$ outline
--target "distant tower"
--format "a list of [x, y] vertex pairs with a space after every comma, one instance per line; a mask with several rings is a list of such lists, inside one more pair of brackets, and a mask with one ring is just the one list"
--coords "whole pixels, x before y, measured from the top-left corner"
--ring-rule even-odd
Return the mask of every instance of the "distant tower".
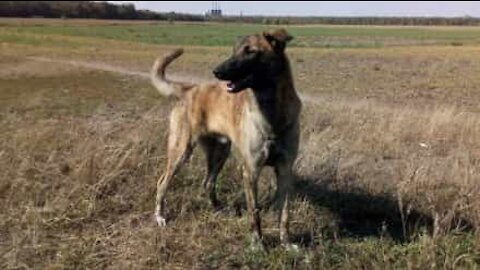
[[212, 18], [217, 18], [222, 16], [222, 12], [221, 8], [220, 3], [219, 1], [212, 1], [212, 5], [211, 9], [207, 12], [207, 16], [214, 17]]

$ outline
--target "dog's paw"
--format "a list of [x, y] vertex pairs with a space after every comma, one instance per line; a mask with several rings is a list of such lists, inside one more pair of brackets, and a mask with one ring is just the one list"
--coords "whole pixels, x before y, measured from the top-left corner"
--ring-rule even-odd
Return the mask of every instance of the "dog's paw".
[[248, 246], [246, 250], [247, 252], [252, 253], [262, 253], [267, 251], [267, 250], [263, 242], [259, 241], [254, 241], [256, 242], [251, 242]]
[[155, 214], [155, 218], [157, 223], [159, 227], [165, 227], [166, 225], [166, 219], [161, 216], [162, 215]]
[[293, 253], [298, 253], [300, 251], [300, 247], [296, 244], [288, 243], [284, 243], [283, 245], [282, 243], [283, 248], [288, 252]]
[[266, 252], [267, 250], [265, 244], [262, 240], [262, 239], [255, 235], [252, 235], [250, 241], [250, 242], [246, 250], [247, 252], [254, 253], [259, 253]]

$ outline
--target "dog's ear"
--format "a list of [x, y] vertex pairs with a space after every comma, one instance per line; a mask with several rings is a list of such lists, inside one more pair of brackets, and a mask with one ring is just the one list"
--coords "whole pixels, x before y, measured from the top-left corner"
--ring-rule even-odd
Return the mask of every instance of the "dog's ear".
[[283, 52], [285, 49], [287, 43], [293, 39], [293, 35], [292, 37], [285, 29], [281, 28], [282, 29], [277, 29], [269, 31], [264, 32], [263, 34], [264, 36], [267, 40], [277, 52]]

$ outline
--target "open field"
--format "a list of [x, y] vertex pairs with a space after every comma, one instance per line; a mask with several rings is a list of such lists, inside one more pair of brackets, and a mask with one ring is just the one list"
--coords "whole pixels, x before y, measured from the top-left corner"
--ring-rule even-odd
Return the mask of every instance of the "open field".
[[[2, 34], [4, 38], [15, 39], [20, 43], [25, 33], [36, 34], [25, 38], [24, 42], [47, 35], [77, 36], [91, 37], [157, 44], [174, 45], [229, 46], [240, 36], [264, 30], [273, 26], [244, 24], [192, 23], [180, 23], [170, 24], [163, 22], [159, 23], [149, 22], [137, 22], [128, 24], [121, 21], [115, 21], [77, 20], [65, 20], [61, 21], [49, 20], [35, 20], [31, 22], [23, 20], [14, 25], [11, 19], [2, 19], [0, 25], [5, 26]], [[296, 47], [372, 48], [394, 46], [419, 45], [449, 45], [458, 46], [466, 44], [480, 44], [480, 27], [431, 27], [357, 26], [333, 26], [309, 25], [307, 26], [290, 26], [289, 30], [296, 38], [291, 45]]]
[[[145, 75], [156, 57], [179, 45], [186, 48], [186, 54], [169, 69], [171, 76], [191, 81], [212, 80], [211, 69], [231, 52], [230, 44], [240, 35], [261, 30], [264, 26], [152, 24], [99, 25], [87, 28], [84, 22], [49, 21], [44, 27], [39, 19], [32, 25], [20, 27], [10, 20], [7, 24], [0, 20], [0, 108], [0, 266], [4, 269], [52, 268], [169, 269], [251, 268], [297, 269], [476, 269], [480, 263], [480, 75], [480, 28], [308, 27], [288, 28], [297, 38], [293, 48], [288, 49], [298, 88], [304, 98], [301, 151], [297, 166], [298, 178], [292, 216], [292, 231], [300, 251], [286, 251], [274, 241], [278, 235], [274, 210], [262, 209], [269, 253], [248, 251], [247, 226], [239, 169], [233, 158], [228, 162], [219, 180], [220, 199], [228, 208], [218, 214], [212, 210], [200, 184], [204, 171], [203, 158], [199, 152], [174, 181], [167, 197], [170, 222], [165, 229], [158, 229], [152, 217], [156, 182], [164, 166], [165, 128], [170, 104], [153, 89]], [[262, 201], [271, 195], [270, 172], [267, 168], [262, 179]], [[378, 44], [361, 43], [371, 39]]]

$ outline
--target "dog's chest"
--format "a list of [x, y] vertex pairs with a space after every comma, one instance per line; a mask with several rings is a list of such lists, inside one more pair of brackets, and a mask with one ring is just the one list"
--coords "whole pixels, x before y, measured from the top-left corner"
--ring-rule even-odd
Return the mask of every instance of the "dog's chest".
[[249, 139], [248, 142], [248, 147], [254, 159], [263, 161], [267, 165], [273, 165], [277, 159], [281, 154], [281, 144], [279, 140], [280, 136], [276, 134], [274, 126], [272, 124], [272, 120], [275, 116], [274, 104], [268, 104], [268, 107], [264, 104], [260, 104], [266, 107], [260, 107], [258, 103], [249, 110], [247, 119], [249, 119], [247, 126], [245, 130]]

